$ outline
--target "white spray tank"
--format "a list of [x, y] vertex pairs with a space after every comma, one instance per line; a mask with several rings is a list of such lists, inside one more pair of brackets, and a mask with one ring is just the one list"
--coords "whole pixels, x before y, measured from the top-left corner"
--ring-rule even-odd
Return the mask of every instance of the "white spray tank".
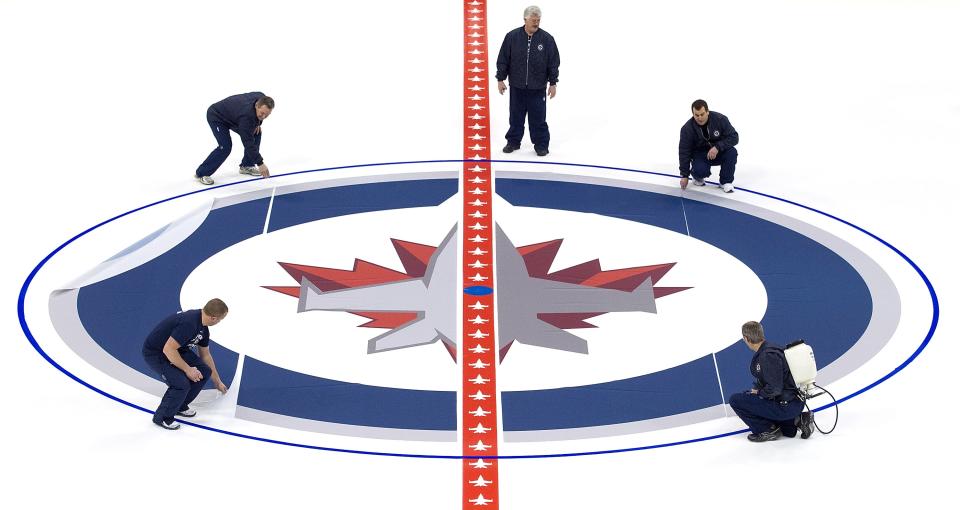
[[793, 379], [799, 391], [804, 395], [810, 395], [814, 390], [817, 371], [816, 362], [812, 348], [801, 339], [788, 344], [784, 349], [784, 354]]

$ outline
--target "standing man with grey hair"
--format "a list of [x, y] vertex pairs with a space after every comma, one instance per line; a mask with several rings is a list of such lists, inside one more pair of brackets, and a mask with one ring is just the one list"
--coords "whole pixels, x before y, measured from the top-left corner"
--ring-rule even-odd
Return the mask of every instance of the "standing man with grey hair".
[[746, 392], [735, 394], [729, 398], [729, 404], [736, 413], [747, 425], [751, 431], [747, 438], [752, 442], [764, 442], [778, 439], [783, 436], [795, 437], [799, 428], [802, 439], [808, 439], [812, 433], [813, 427], [812, 413], [803, 411], [804, 403], [798, 398], [798, 392], [782, 348], [766, 341], [762, 325], [754, 320], [742, 325], [742, 337], [747, 346], [755, 353], [750, 364], [750, 371], [756, 380], [753, 388]]
[[549, 152], [550, 135], [546, 117], [546, 97], [555, 97], [560, 61], [558, 50], [553, 37], [540, 28], [541, 10], [536, 6], [530, 6], [524, 10], [524, 25], [506, 34], [497, 59], [497, 71], [498, 89], [501, 96], [509, 86], [503, 81], [509, 79], [510, 99], [510, 127], [506, 135], [507, 145], [502, 149], [505, 154], [519, 149], [524, 132], [524, 120], [529, 117], [531, 140], [538, 156], [546, 156]]
[[244, 148], [244, 155], [239, 168], [240, 174], [255, 176], [269, 177], [269, 171], [259, 151], [262, 133], [261, 124], [273, 111], [275, 104], [273, 99], [260, 92], [251, 92], [228, 97], [210, 106], [207, 111], [207, 121], [218, 145], [198, 168], [195, 173], [196, 179], [204, 185], [214, 185], [212, 176], [228, 157], [232, 149], [231, 130], [238, 133]]

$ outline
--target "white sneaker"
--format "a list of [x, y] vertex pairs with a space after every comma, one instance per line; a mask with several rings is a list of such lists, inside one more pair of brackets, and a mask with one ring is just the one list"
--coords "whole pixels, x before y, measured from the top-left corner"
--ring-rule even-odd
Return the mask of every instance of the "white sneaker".
[[702, 179], [700, 179], [694, 178], [694, 184], [697, 186], [705, 186], [705, 181]]
[[177, 430], [180, 428], [180, 424], [175, 421], [171, 421], [168, 423], [162, 420], [160, 421], [154, 421], [155, 424], [167, 430]]
[[726, 183], [721, 185], [722, 190], [726, 193], [730, 193], [734, 192], [734, 186], [730, 183]]
[[177, 416], [190, 418], [191, 417], [195, 417], [197, 414], [196, 410], [188, 408], [187, 410], [176, 412]]
[[239, 166], [239, 173], [243, 175], [247, 175], [261, 177], [262, 175], [258, 167], [259, 166]]
[[212, 185], [214, 184], [214, 180], [209, 176], [203, 176], [201, 177], [196, 177], [197, 180], [201, 183], [205, 185]]

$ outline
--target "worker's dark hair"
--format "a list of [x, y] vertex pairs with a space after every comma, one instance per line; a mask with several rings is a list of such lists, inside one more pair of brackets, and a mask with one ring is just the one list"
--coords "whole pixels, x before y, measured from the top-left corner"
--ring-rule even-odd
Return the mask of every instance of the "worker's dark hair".
[[256, 102], [255, 106], [258, 107], [266, 105], [270, 110], [274, 109], [275, 105], [274, 99], [268, 96], [260, 97]]
[[758, 322], [754, 321], [750, 321], [743, 324], [742, 329], [742, 337], [748, 342], [752, 344], [757, 344], [765, 341], [764, 333], [762, 325]]
[[693, 111], [703, 109], [707, 109], [705, 110], [709, 111], [709, 108], [706, 101], [701, 99], [698, 99], [693, 102], [691, 106], [691, 110]]

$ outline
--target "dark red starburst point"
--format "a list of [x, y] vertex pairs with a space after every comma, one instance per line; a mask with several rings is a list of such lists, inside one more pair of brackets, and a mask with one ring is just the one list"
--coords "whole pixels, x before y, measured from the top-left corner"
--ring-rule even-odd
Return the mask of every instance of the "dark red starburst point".
[[[655, 286], [676, 263], [670, 263], [609, 270], [602, 270], [599, 259], [595, 259], [550, 273], [548, 273], [555, 259], [563, 240], [558, 239], [550, 241], [516, 248], [523, 259], [528, 272], [531, 277], [576, 284], [631, 292], [649, 278]], [[585, 321], [607, 312], [582, 312], [580, 313], [541, 313], [537, 315], [539, 319], [561, 329], [569, 329], [592, 328], [596, 326]], [[692, 287], [653, 287], [655, 299], [685, 290]], [[509, 343], [500, 350], [501, 361], [510, 347]]]
[[[353, 268], [349, 270], [338, 269], [281, 262], [277, 263], [296, 281], [301, 282], [305, 278], [323, 292], [392, 282], [418, 278], [424, 275], [429, 261], [437, 247], [419, 244], [395, 239], [391, 239], [405, 272], [400, 272], [359, 259], [355, 259]], [[400, 327], [417, 318], [417, 312], [375, 312], [351, 309], [350, 313], [370, 319], [359, 327], [391, 329]], [[282, 293], [294, 297], [300, 297], [301, 285], [295, 286], [264, 286], [264, 288]], [[456, 351], [448, 345], [447, 349], [455, 359]]]
[[[549, 273], [563, 240], [556, 240], [524, 246], [517, 248], [531, 277], [576, 284], [631, 292], [649, 278], [655, 286], [676, 263], [669, 263], [608, 270], [602, 270], [599, 258]], [[395, 239], [391, 240], [405, 272], [400, 272], [356, 258], [353, 269], [347, 270], [280, 262], [278, 263], [295, 281], [300, 282], [305, 278], [323, 292], [419, 278], [425, 275], [427, 266], [437, 247]], [[417, 312], [376, 312], [352, 309], [350, 313], [370, 319], [359, 327], [390, 329], [400, 327], [417, 318]], [[585, 320], [601, 315], [607, 312], [583, 312], [579, 313], [538, 313], [539, 319], [561, 329], [575, 329], [596, 327]], [[301, 285], [293, 286], [264, 286], [264, 288], [299, 298]], [[692, 287], [653, 287], [654, 297], [660, 298]], [[451, 356], [456, 360], [456, 347], [443, 343]], [[501, 354], [501, 358], [506, 354], [507, 346]]]

